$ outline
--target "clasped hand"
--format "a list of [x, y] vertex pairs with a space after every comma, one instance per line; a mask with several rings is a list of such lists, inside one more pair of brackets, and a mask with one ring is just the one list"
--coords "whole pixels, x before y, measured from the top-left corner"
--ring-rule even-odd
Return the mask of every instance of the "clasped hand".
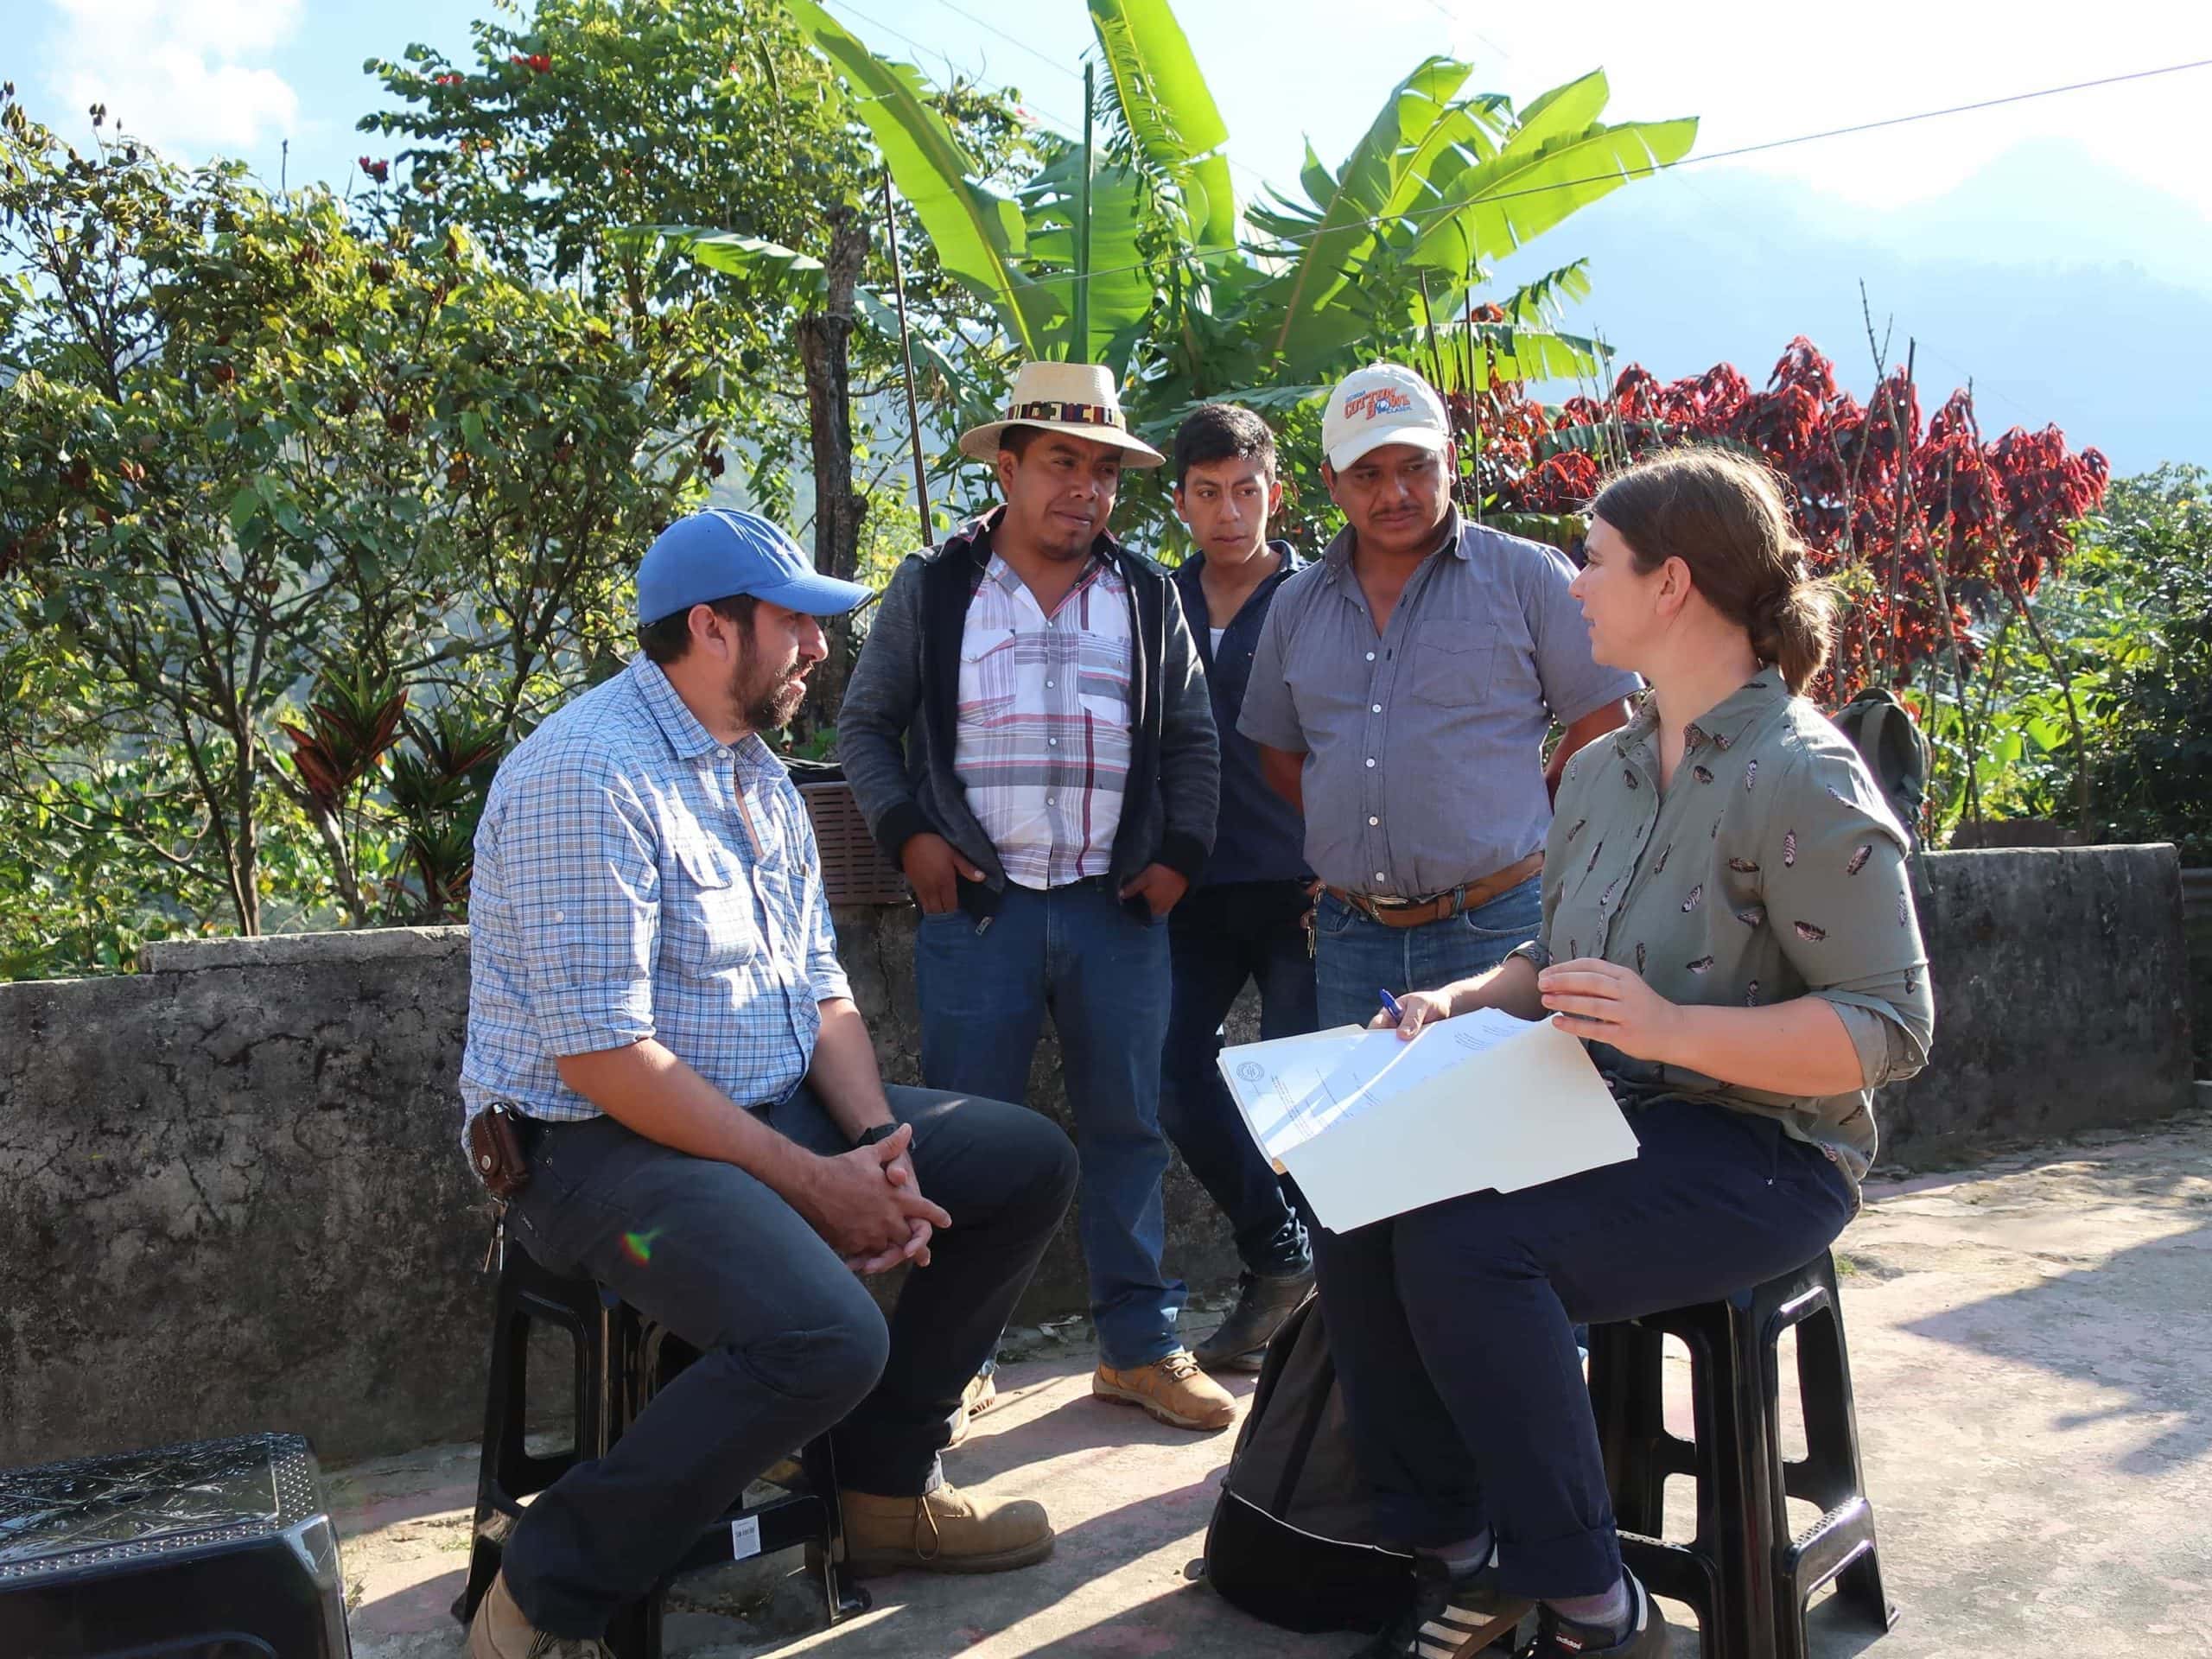
[[912, 1126], [902, 1123], [894, 1133], [874, 1145], [818, 1160], [805, 1191], [794, 1205], [853, 1270], [863, 1275], [878, 1274], [906, 1260], [921, 1268], [930, 1262], [929, 1243], [936, 1229], [950, 1226], [950, 1215], [921, 1194], [911, 1159]]

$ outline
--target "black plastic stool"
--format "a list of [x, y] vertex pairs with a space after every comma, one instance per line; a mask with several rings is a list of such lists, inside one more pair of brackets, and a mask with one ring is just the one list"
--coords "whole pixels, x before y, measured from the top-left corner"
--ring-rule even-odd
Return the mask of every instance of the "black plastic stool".
[[[452, 1611], [466, 1625], [499, 1572], [505, 1542], [522, 1511], [521, 1499], [544, 1491], [576, 1463], [604, 1455], [661, 1388], [697, 1357], [696, 1351], [589, 1279], [555, 1275], [518, 1246], [511, 1248], [500, 1275], [468, 1580]], [[826, 1615], [831, 1624], [872, 1605], [867, 1592], [853, 1584], [843, 1564], [842, 1519], [831, 1446], [824, 1434], [798, 1453], [805, 1488], [748, 1508], [741, 1499], [696, 1541], [670, 1574], [736, 1560], [733, 1523], [758, 1522], [758, 1554], [807, 1545], [809, 1567], [819, 1572]], [[570, 1335], [575, 1359], [571, 1443], [569, 1451], [550, 1457], [532, 1456], [524, 1445], [530, 1338], [532, 1325], [556, 1327]], [[605, 1637], [617, 1659], [661, 1659], [663, 1580], [651, 1594], [617, 1616]]]
[[[1833, 1261], [1826, 1251], [1816, 1260], [1732, 1299], [1592, 1329], [1589, 1385], [1625, 1564], [1651, 1589], [1695, 1608], [1706, 1659], [1806, 1659], [1806, 1605], [1821, 1586], [1834, 1580], [1839, 1600], [1878, 1632], [1897, 1618], [1882, 1589], [1872, 1509], [1866, 1497]], [[1662, 1402], [1662, 1338], [1680, 1337], [1691, 1354], [1694, 1441], [1667, 1432]], [[1796, 1328], [1798, 1384], [1808, 1452], [1803, 1460], [1784, 1463], [1780, 1434], [1778, 1339]], [[1695, 1535], [1688, 1545], [1662, 1542], [1664, 1481], [1675, 1473], [1695, 1478]], [[1824, 1512], [1803, 1534], [1792, 1536], [1785, 1498], [1810, 1500]]]

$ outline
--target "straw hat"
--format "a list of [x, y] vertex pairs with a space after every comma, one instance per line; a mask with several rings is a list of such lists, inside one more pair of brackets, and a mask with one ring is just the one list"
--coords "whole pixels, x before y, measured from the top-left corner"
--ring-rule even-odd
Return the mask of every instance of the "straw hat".
[[1142, 468], [1164, 465], [1165, 456], [1128, 432], [1113, 374], [1103, 365], [1044, 361], [1024, 364], [1017, 373], [1005, 418], [976, 427], [961, 435], [957, 446], [963, 455], [988, 463], [995, 462], [1002, 433], [1011, 425], [1030, 426], [1122, 448], [1130, 453], [1129, 465]]

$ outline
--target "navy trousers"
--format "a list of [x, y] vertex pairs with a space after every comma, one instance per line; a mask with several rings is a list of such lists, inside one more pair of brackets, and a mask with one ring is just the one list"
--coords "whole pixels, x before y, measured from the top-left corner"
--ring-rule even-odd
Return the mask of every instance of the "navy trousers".
[[1173, 992], [1158, 1111], [1161, 1128], [1230, 1224], [1242, 1263], [1252, 1273], [1277, 1275], [1303, 1272], [1311, 1262], [1305, 1229], [1287, 1199], [1283, 1185], [1258, 1150], [1217, 1070], [1222, 1022], [1249, 981], [1259, 988], [1262, 1040], [1307, 1033], [1317, 1028], [1314, 965], [1304, 919], [1312, 905], [1302, 880], [1229, 883], [1197, 887], [1169, 915]]
[[1495, 1529], [1504, 1586], [1512, 1594], [1549, 1599], [1605, 1593], [1620, 1575], [1618, 1544], [1573, 1328], [1718, 1300], [1804, 1263], [1832, 1243], [1856, 1208], [1856, 1193], [1823, 1153], [1786, 1135], [1777, 1122], [1707, 1103], [1665, 1100], [1630, 1111], [1639, 1158], [1514, 1193], [1475, 1193], [1343, 1234], [1313, 1231], [1318, 1281], [1361, 1468], [1377, 1492], [1382, 1535], [1406, 1547], [1442, 1545]]
[[[604, 1459], [579, 1464], [529, 1505], [506, 1547], [504, 1571], [511, 1594], [537, 1627], [559, 1636], [597, 1637], [620, 1606], [644, 1594], [756, 1475], [779, 1458], [834, 1426], [840, 1482], [849, 1490], [888, 1496], [920, 1495], [941, 1484], [938, 1463], [964, 1383], [987, 1357], [1068, 1206], [1076, 1180], [1075, 1149], [1051, 1121], [1015, 1104], [893, 1086], [886, 1090], [894, 1116], [914, 1128], [912, 1157], [922, 1192], [946, 1209], [954, 1224], [931, 1240], [932, 1263], [909, 1274], [888, 1322], [861, 1281], [781, 1196], [744, 1170], [658, 1145], [607, 1117], [537, 1128], [531, 1182], [512, 1208], [519, 1243], [555, 1272], [586, 1272], [702, 1354], [658, 1395]], [[848, 1150], [846, 1139], [808, 1087], [759, 1111], [785, 1136], [827, 1156]]]

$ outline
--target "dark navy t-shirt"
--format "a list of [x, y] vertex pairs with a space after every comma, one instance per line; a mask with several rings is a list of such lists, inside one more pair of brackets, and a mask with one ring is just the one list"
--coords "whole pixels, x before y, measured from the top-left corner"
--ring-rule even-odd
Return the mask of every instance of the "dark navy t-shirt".
[[[1305, 857], [1303, 819], [1264, 781], [1256, 744], [1239, 732], [1237, 723], [1268, 609], [1282, 582], [1304, 563], [1285, 541], [1268, 543], [1281, 561], [1278, 569], [1255, 589], [1233, 619], [1210, 617], [1201, 581], [1205, 555], [1196, 551], [1173, 572], [1205, 673], [1222, 754], [1219, 821], [1214, 847], [1198, 885], [1311, 878]], [[1210, 634], [1216, 626], [1225, 630], [1217, 649]]]

